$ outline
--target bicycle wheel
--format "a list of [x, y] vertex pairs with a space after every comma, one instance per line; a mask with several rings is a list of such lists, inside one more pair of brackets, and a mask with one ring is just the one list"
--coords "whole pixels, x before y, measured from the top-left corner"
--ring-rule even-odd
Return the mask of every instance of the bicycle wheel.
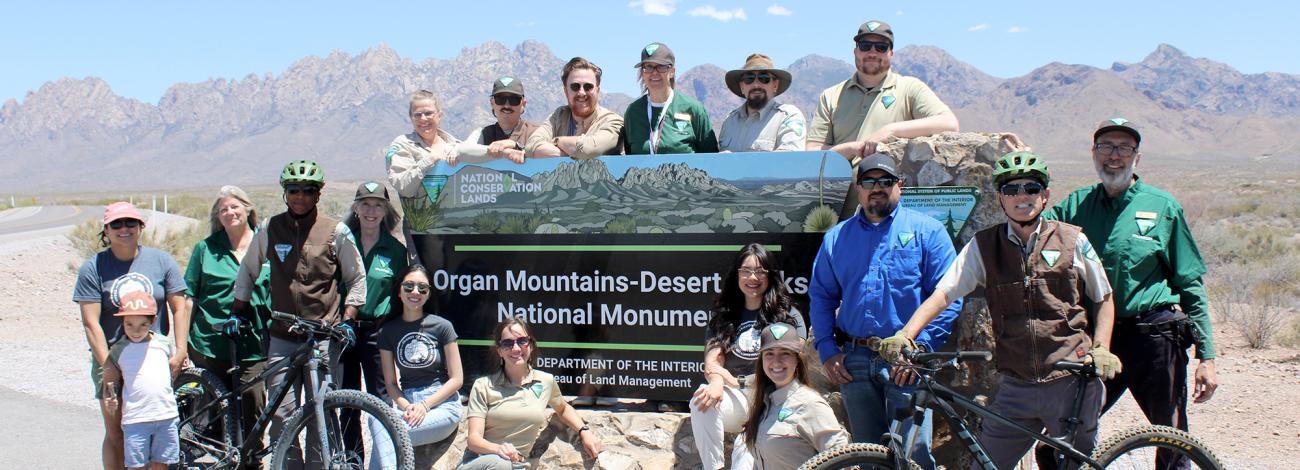
[[[360, 422], [370, 426], [370, 417], [376, 418], [382, 425], [394, 444], [399, 470], [412, 470], [414, 466], [413, 450], [410, 441], [407, 425], [381, 400], [371, 395], [355, 390], [334, 390], [321, 396], [325, 415], [326, 436], [331, 453], [327, 458], [338, 468], [361, 470], [367, 468], [362, 455], [346, 449], [340, 414], [346, 409], [360, 411]], [[292, 456], [297, 457], [299, 452], [295, 447], [302, 449], [301, 453], [307, 462], [319, 460], [320, 452], [317, 448], [318, 435], [314, 431], [315, 419], [312, 407], [304, 405], [295, 411], [286, 423], [280, 435], [276, 437], [271, 469], [284, 469]], [[364, 456], [369, 457], [374, 455], [368, 429], [363, 431]]]
[[174, 381], [174, 388], [179, 414], [179, 438], [181, 462], [181, 469], [217, 469], [238, 467], [240, 459], [239, 450], [234, 440], [239, 423], [236, 411], [231, 407], [228, 399], [222, 399], [228, 392], [226, 385], [213, 373], [201, 368], [188, 368], [181, 372]]
[[[1167, 468], [1164, 463], [1173, 458], [1190, 460], [1192, 469], [1224, 469], [1223, 465], [1212, 452], [1196, 438], [1185, 432], [1171, 427], [1151, 425], [1127, 430], [1107, 439], [1094, 450], [1093, 458], [1106, 469], [1146, 469]], [[1157, 457], [1163, 460], [1158, 466]]]
[[[800, 466], [798, 470], [814, 470], [853, 469], [868, 470], [875, 469], [888, 470], [896, 468], [894, 458], [888, 448], [880, 444], [852, 443], [823, 451], [816, 455]], [[919, 470], [919, 466], [909, 461], [909, 468]]]

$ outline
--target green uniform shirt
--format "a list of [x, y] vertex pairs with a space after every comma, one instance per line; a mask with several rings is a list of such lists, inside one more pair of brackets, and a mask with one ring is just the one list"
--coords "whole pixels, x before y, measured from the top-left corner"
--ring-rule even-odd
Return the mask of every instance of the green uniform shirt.
[[652, 153], [650, 138], [653, 123], [658, 123], [661, 131], [657, 147], [653, 153], [662, 154], [691, 153], [718, 153], [718, 143], [707, 112], [702, 104], [695, 99], [681, 93], [674, 92], [667, 106], [667, 115], [660, 119], [663, 108], [651, 107], [651, 116], [647, 119], [648, 95], [644, 95], [629, 105], [624, 115], [624, 148], [627, 155]]
[[[222, 331], [223, 324], [230, 318], [234, 297], [234, 286], [240, 263], [224, 231], [218, 231], [195, 245], [184, 276], [187, 286], [186, 295], [192, 299], [194, 306], [191, 315], [191, 327], [188, 342], [191, 349], [209, 358], [225, 361], [230, 361], [230, 342]], [[265, 263], [254, 286], [249, 304], [252, 323], [252, 329], [241, 336], [239, 341], [240, 363], [260, 362], [266, 359], [264, 348], [270, 319], [269, 294], [269, 268]]]
[[[393, 310], [394, 294], [402, 276], [408, 266], [406, 247], [387, 233], [380, 233], [380, 238], [372, 248], [362, 256], [365, 268], [367, 292], [364, 305], [358, 311], [357, 320], [376, 320], [388, 316]], [[358, 248], [362, 246], [359, 231], [353, 231], [352, 235]]]
[[1120, 198], [1109, 198], [1101, 184], [1080, 188], [1072, 193], [1044, 216], [1080, 226], [1100, 254], [1113, 290], [1116, 320], [1122, 320], [1162, 306], [1180, 305], [1201, 334], [1196, 353], [1199, 359], [1213, 359], [1215, 354], [1206, 293], [1201, 278], [1206, 269], [1185, 219], [1182, 207], [1171, 194], [1137, 180]]

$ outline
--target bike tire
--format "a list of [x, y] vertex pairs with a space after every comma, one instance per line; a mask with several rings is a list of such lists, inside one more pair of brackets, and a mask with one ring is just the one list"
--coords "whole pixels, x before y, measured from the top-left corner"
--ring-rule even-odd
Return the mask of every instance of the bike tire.
[[[798, 470], [826, 470], [850, 468], [865, 470], [873, 469], [888, 470], [897, 469], [890, 449], [880, 444], [852, 443], [826, 450], [816, 455], [801, 465]], [[909, 469], [920, 470], [919, 466], [913, 462], [908, 461]]]
[[[370, 423], [368, 417], [372, 416], [382, 423], [397, 451], [398, 470], [414, 470], [414, 458], [407, 425], [388, 405], [374, 396], [355, 390], [333, 390], [320, 397], [326, 414], [327, 437], [334, 452], [330, 458], [351, 468], [361, 470], [366, 468], [363, 458], [347, 451], [344, 445], [340, 423], [340, 411], [346, 408], [360, 411], [359, 422]], [[296, 410], [288, 420], [275, 442], [271, 468], [277, 470], [286, 468], [292, 447], [315, 420], [313, 407], [304, 405]], [[305, 460], [310, 458], [308, 446], [302, 446]], [[365, 449], [365, 456], [374, 456], [373, 449]], [[303, 443], [311, 442], [312, 436], [306, 436]]]
[[[193, 366], [182, 371], [174, 381], [173, 388], [177, 401], [180, 445], [181, 469], [236, 469], [240, 462], [240, 452], [234, 440], [239, 424], [238, 417], [229, 400], [219, 398], [228, 395], [228, 388], [213, 372]], [[214, 401], [218, 402], [208, 407]]]
[[1190, 460], [1194, 469], [1208, 470], [1212, 469], [1217, 470], [1225, 468], [1212, 451], [1197, 439], [1186, 432], [1167, 426], [1151, 425], [1125, 430], [1101, 443], [1093, 453], [1093, 458], [1106, 469], [1154, 469], [1156, 450], [1166, 450], [1174, 454], [1185, 456]]

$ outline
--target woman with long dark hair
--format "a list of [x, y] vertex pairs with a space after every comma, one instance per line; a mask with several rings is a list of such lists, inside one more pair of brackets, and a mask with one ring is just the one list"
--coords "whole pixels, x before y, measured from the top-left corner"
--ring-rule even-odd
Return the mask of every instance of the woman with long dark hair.
[[530, 452], [547, 421], [546, 406], [554, 410], [556, 417], [577, 433], [588, 456], [595, 460], [601, 449], [601, 442], [575, 410], [564, 401], [553, 375], [533, 368], [537, 354], [537, 344], [526, 322], [517, 318], [509, 318], [499, 322], [494, 328], [492, 335], [494, 354], [490, 355], [495, 370], [490, 375], [476, 380], [470, 393], [467, 446], [460, 470], [505, 469], [527, 467]]
[[[692, 432], [705, 470], [716, 470], [723, 467], [723, 434], [740, 432], [748, 413], [748, 377], [755, 375], [754, 362], [758, 358], [761, 331], [767, 324], [780, 323], [794, 325], [798, 337], [806, 338], [806, 328], [801, 313], [793, 306], [780, 278], [779, 268], [773, 255], [763, 244], [751, 243], [742, 248], [736, 256], [713, 308], [713, 315], [707, 326], [706, 352], [704, 361], [707, 384], [697, 389], [690, 403]], [[733, 446], [732, 469], [750, 468], [752, 461], [741, 440], [737, 439]]]
[[752, 400], [744, 432], [744, 443], [753, 452], [754, 468], [758, 470], [795, 468], [822, 451], [849, 443], [849, 436], [826, 401], [811, 385], [808, 378], [808, 363], [803, 353], [805, 340], [793, 334], [794, 326], [782, 323], [767, 325], [762, 331], [760, 355], [754, 366], [761, 371], [755, 375]]

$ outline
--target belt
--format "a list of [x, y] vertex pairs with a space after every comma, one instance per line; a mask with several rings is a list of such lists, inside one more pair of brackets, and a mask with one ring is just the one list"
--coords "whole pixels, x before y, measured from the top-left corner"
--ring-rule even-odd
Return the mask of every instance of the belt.
[[879, 351], [882, 338], [875, 336], [863, 338], [850, 337], [846, 343], [859, 347], [864, 347], [874, 352], [878, 352]]

